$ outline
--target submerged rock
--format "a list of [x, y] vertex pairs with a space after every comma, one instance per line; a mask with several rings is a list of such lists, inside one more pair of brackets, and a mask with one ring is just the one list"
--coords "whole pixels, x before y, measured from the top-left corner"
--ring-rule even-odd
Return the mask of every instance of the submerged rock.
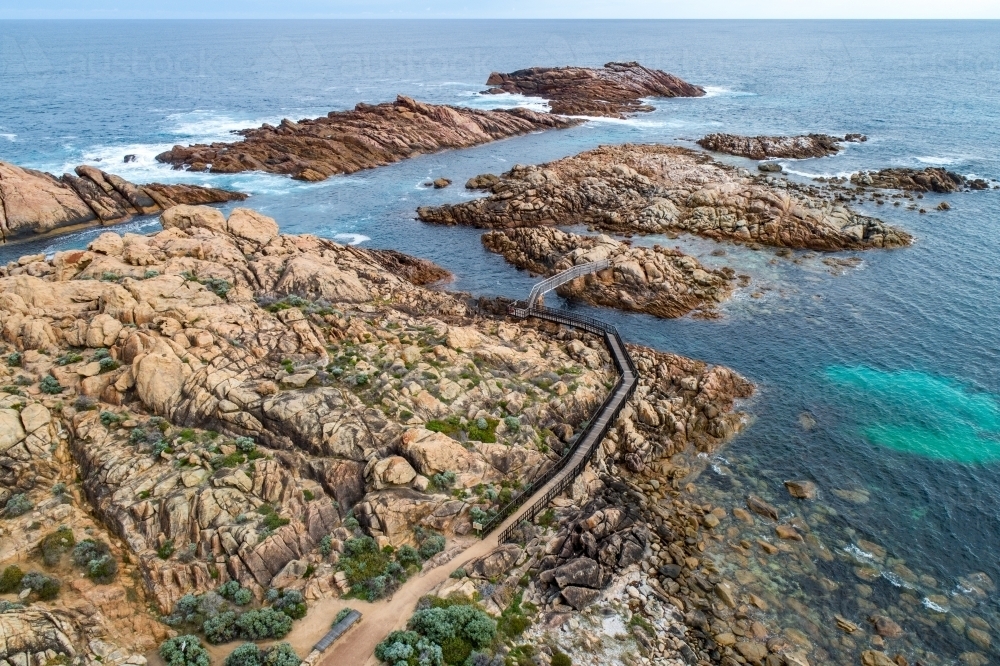
[[506, 73], [493, 72], [486, 83], [492, 87], [486, 93], [516, 93], [548, 99], [553, 114], [622, 117], [629, 112], [652, 111], [653, 107], [641, 102], [646, 97], [699, 97], [705, 94], [704, 88], [690, 84], [675, 76], [662, 71], [649, 69], [636, 62], [609, 62], [602, 68], [568, 67], [555, 68], [537, 67]]

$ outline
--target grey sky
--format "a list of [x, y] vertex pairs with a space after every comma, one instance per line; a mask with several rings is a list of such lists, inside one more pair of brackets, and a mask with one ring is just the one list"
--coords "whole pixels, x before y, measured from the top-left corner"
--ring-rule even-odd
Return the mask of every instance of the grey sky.
[[364, 2], [339, 0], [148, 0], [0, 0], [0, 19], [31, 18], [1000, 18], [1000, 0], [963, 0], [959, 2], [943, 2], [939, 0], [828, 0], [821, 2], [801, 0], [620, 0], [613, 2], [590, 0], [371, 0]]

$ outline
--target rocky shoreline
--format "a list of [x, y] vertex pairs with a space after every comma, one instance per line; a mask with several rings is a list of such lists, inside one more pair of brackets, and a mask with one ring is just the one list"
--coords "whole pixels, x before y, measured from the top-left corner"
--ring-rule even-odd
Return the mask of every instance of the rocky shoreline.
[[728, 134], [717, 133], [708, 135], [698, 140], [696, 143], [707, 150], [760, 160], [772, 158], [802, 159], [835, 155], [841, 150], [841, 142], [867, 142], [867, 137], [860, 134], [848, 134], [843, 137], [838, 137], [822, 134], [813, 134], [794, 136], [760, 136], [750, 137]]
[[0, 161], [0, 233], [4, 242], [83, 225], [109, 225], [123, 222], [135, 216], [156, 214], [176, 205], [221, 203], [246, 200], [247, 194], [193, 185], [179, 184], [167, 185], [155, 183], [139, 186], [88, 165], [77, 166], [75, 175], [65, 174], [59, 178], [43, 172], [22, 168]]
[[705, 95], [705, 90], [664, 71], [648, 69], [636, 62], [609, 62], [602, 68], [568, 67], [557, 68], [535, 67], [507, 73], [493, 72], [487, 81], [490, 88], [484, 91], [489, 94], [510, 93], [541, 97], [549, 100], [552, 113], [573, 116], [597, 116], [623, 118], [630, 113], [651, 111], [655, 108], [642, 102], [643, 98], [652, 97], [670, 98], [677, 97], [700, 97]]
[[542, 227], [519, 227], [487, 232], [481, 239], [486, 248], [501, 255], [512, 265], [542, 275], [551, 275], [580, 264], [607, 259], [613, 264], [608, 269], [573, 280], [557, 289], [559, 296], [575, 298], [597, 305], [650, 314], [667, 318], [681, 317], [697, 309], [704, 317], [710, 313], [714, 305], [725, 300], [731, 293], [735, 274], [733, 270], [707, 270], [694, 259], [678, 251], [661, 247], [634, 247], [606, 236], [592, 237], [566, 233], [554, 228]]
[[851, 175], [850, 182], [856, 186], [898, 190], [922, 193], [926, 192], [951, 193], [962, 191], [985, 190], [990, 188], [990, 184], [982, 179], [968, 179], [961, 175], [942, 168], [930, 167], [922, 170], [903, 168], [894, 168], [875, 171], [863, 171]]
[[825, 251], [902, 247], [912, 243], [908, 233], [855, 212], [835, 199], [828, 191], [762, 177], [711, 160], [708, 156], [681, 147], [630, 144], [602, 147], [543, 165], [517, 166], [498, 177], [480, 176], [470, 184], [486, 186], [489, 196], [460, 204], [418, 208], [417, 215], [424, 222], [492, 229], [581, 224], [617, 234], [687, 232], [719, 240]]
[[[282, 236], [273, 220], [248, 209], [235, 209], [228, 218], [210, 207], [177, 206], [163, 213], [164, 231], [150, 236], [105, 232], [85, 250], [24, 257], [0, 269], [0, 326], [6, 348], [0, 402], [5, 546], [0, 565], [16, 561], [41, 568], [38, 551], [58, 526], [107, 543], [121, 574], [107, 585], [75, 581], [54, 599], [0, 612], [0, 631], [24, 633], [23, 648], [8, 648], [3, 658], [48, 651], [89, 664], [143, 664], [140, 654], [176, 631], [160, 623], [185, 595], [205, 595], [232, 580], [263, 605], [268, 588], [300, 591], [307, 603], [343, 594], [338, 561], [345, 543], [364, 533], [395, 549], [415, 542], [415, 527], [458, 539], [472, 528], [470, 515], [495, 509], [505, 493], [548, 468], [601, 401], [611, 381], [610, 359], [599, 341], [550, 324], [524, 325], [476, 316], [461, 297], [417, 286], [448, 275], [432, 264], [405, 255], [347, 247], [310, 236]], [[748, 383], [726, 370], [639, 349], [672, 389], [656, 400], [645, 390], [614, 438], [630, 468], [641, 469], [655, 454], [700, 442], [721, 442], [741, 427], [732, 400], [749, 392]], [[80, 613], [94, 595], [136, 598], [136, 603], [85, 618]], [[142, 603], [153, 603], [162, 615], [144, 613]], [[103, 655], [84, 636], [101, 637]], [[15, 517], [13, 505], [32, 507]]]
[[539, 130], [573, 127], [583, 121], [530, 111], [524, 108], [484, 111], [466, 108], [422, 103], [399, 95], [395, 101], [377, 105], [359, 104], [350, 111], [332, 111], [325, 117], [295, 121], [284, 119], [277, 128], [266, 124], [260, 128], [241, 130], [242, 141], [175, 147], [156, 156], [157, 161], [170, 164], [175, 168], [216, 173], [233, 173], [257, 171], [286, 175], [298, 180], [320, 181], [336, 174], [350, 173], [389, 164], [418, 155], [454, 148], [464, 148]]

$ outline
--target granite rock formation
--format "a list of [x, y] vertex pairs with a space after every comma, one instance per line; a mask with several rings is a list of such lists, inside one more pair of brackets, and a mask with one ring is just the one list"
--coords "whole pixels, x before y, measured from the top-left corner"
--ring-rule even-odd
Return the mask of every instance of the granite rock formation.
[[586, 224], [598, 229], [618, 233], [659, 233], [688, 232], [716, 239], [784, 247], [830, 251], [848, 249], [889, 248], [910, 245], [911, 237], [905, 232], [851, 210], [826, 191], [773, 180], [713, 161], [709, 156], [679, 147], [629, 144], [602, 147], [540, 166], [517, 165], [488, 187], [489, 196], [460, 204], [418, 208], [418, 218], [431, 223], [497, 229], [554, 225]]
[[372, 105], [360, 103], [351, 111], [331, 111], [327, 116], [295, 122], [285, 118], [277, 127], [267, 125], [238, 132], [244, 140], [231, 143], [198, 144], [186, 147], [178, 146], [157, 156], [158, 161], [172, 164], [175, 168], [222, 173], [257, 171], [288, 175], [298, 180], [319, 181], [336, 174], [347, 173], [392, 163], [421, 154], [452, 148], [463, 148], [538, 130], [570, 127], [581, 121], [535, 112], [522, 108], [486, 111], [422, 103], [400, 95], [394, 102]]
[[594, 304], [651, 314], [661, 317], [680, 317], [695, 309], [710, 310], [714, 304], [724, 301], [732, 291], [733, 271], [708, 271], [697, 260], [678, 251], [661, 247], [637, 247], [617, 241], [605, 235], [594, 237], [566, 233], [558, 229], [546, 227], [521, 227], [490, 231], [483, 236], [482, 243], [490, 250], [504, 256], [507, 261], [520, 268], [544, 275], [554, 274], [579, 264], [606, 259], [611, 260], [611, 268], [581, 277], [558, 288], [557, 293], [565, 297], [575, 297]]
[[611, 62], [600, 68], [572, 67], [553, 68], [537, 67], [506, 73], [493, 72], [487, 81], [488, 93], [516, 93], [549, 99], [552, 113], [565, 115], [602, 116], [621, 118], [630, 113], [642, 111], [652, 111], [653, 107], [643, 103], [642, 99], [648, 97], [699, 97], [705, 95], [705, 90], [666, 72], [649, 69], [636, 62]]
[[124, 221], [136, 215], [155, 214], [179, 204], [207, 204], [244, 200], [245, 194], [194, 185], [177, 184], [167, 185], [155, 183], [139, 186], [88, 165], [77, 166], [75, 175], [65, 174], [59, 179], [47, 173], [19, 167], [0, 161], [0, 232], [4, 241], [16, 239], [78, 225], [95, 224], [109, 225]]
[[957, 173], [936, 167], [931, 167], [921, 170], [906, 168], [894, 168], [875, 171], [863, 171], [852, 175], [850, 181], [857, 186], [900, 190], [923, 193], [923, 192], [950, 193], [965, 190], [982, 190], [989, 189], [989, 183], [982, 179], [968, 179]]
[[866, 142], [867, 137], [857, 134], [849, 134], [842, 138], [823, 134], [813, 134], [794, 136], [757, 136], [751, 137], [728, 134], [717, 133], [708, 135], [696, 142], [707, 150], [761, 160], [773, 158], [801, 159], [834, 155], [840, 151], [840, 142]]

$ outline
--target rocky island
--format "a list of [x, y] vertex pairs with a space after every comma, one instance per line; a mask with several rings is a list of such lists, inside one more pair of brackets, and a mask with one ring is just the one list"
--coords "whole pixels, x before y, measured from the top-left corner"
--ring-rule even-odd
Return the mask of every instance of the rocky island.
[[331, 111], [327, 116], [297, 121], [283, 120], [278, 127], [267, 125], [238, 132], [244, 140], [228, 143], [200, 144], [186, 147], [176, 146], [171, 150], [157, 155], [156, 159], [180, 169], [226, 173], [258, 171], [287, 175], [299, 180], [320, 181], [336, 174], [349, 173], [388, 164], [421, 154], [453, 148], [463, 148], [544, 129], [572, 127], [582, 121], [536, 112], [522, 108], [486, 111], [450, 106], [422, 103], [400, 95], [394, 102], [372, 105], [360, 103], [350, 111]]
[[778, 185], [761, 176], [714, 161], [706, 155], [680, 147], [628, 144], [602, 147], [542, 165], [518, 165], [500, 176], [483, 176], [469, 182], [470, 186], [487, 188], [487, 197], [459, 204], [418, 208], [418, 217], [428, 223], [450, 225], [458, 224], [489, 229], [584, 224], [606, 231], [622, 234], [688, 232], [709, 238], [782, 247], [830, 251], [849, 249], [892, 248], [911, 244], [908, 233], [851, 210], [823, 190], [783, 182]]
[[0, 233], [4, 242], [68, 228], [97, 224], [108, 225], [123, 222], [137, 215], [155, 214], [178, 204], [206, 204], [245, 200], [245, 194], [212, 188], [183, 184], [166, 185], [155, 183], [139, 186], [88, 165], [77, 166], [75, 175], [65, 174], [59, 178], [40, 171], [22, 168], [0, 161]]
[[813, 134], [794, 136], [759, 136], [751, 137], [729, 134], [716, 133], [708, 135], [698, 140], [697, 144], [708, 150], [759, 160], [775, 158], [801, 159], [836, 155], [841, 149], [841, 142], [864, 142], [868, 138], [860, 134], [848, 134], [842, 138], [823, 134]]
[[699, 97], [705, 95], [705, 90], [666, 72], [647, 68], [636, 62], [609, 62], [602, 68], [570, 67], [535, 67], [507, 73], [493, 72], [487, 80], [489, 94], [512, 93], [541, 97], [549, 100], [552, 113], [575, 116], [599, 116], [621, 118], [630, 113], [654, 110], [642, 101], [645, 97]]
[[935, 167], [930, 167], [922, 170], [903, 168], [893, 168], [874, 171], [862, 171], [851, 175], [850, 182], [856, 186], [919, 192], [951, 193], [965, 190], [989, 190], [990, 184], [984, 179], [968, 179], [960, 174]]
[[[522, 486], [554, 464], [607, 393], [610, 357], [599, 339], [548, 323], [516, 322], [477, 314], [464, 297], [419, 286], [448, 276], [444, 269], [400, 253], [362, 250], [310, 236], [282, 236], [275, 221], [247, 208], [225, 215], [205, 206], [174, 206], [162, 214], [164, 231], [150, 236], [105, 232], [86, 249], [27, 256], [0, 269], [0, 329], [5, 347], [0, 373], [0, 468], [5, 521], [0, 549], [1, 659], [36, 666], [55, 660], [138, 666], [156, 645], [165, 659], [217, 643], [230, 652], [236, 640], [289, 639], [271, 658], [294, 649], [304, 656], [319, 636], [303, 618], [309, 606], [347, 593], [378, 600], [421, 570], [441, 566], [469, 543], [472, 529]], [[620, 477], [655, 470], [664, 484], [685, 474], [664, 461], [683, 451], [714, 449], [747, 423], [733, 401], [751, 394], [753, 386], [730, 370], [632, 346], [643, 381], [590, 469], [526, 540], [528, 560], [506, 546], [452, 578], [443, 596], [473, 592], [499, 617], [521, 601], [581, 608], [647, 560], [650, 544], [693, 552], [685, 525], [692, 508], [676, 494], [678, 530], [664, 528], [654, 513], [616, 512], [608, 503], [635, 491]], [[583, 523], [614, 563], [601, 559], [594, 577], [584, 573], [589, 545], [575, 538], [542, 562], [544, 534], [575, 533]], [[643, 565], [644, 581], [679, 601], [672, 558], [664, 574]], [[481, 587], [513, 563], [532, 562], [505, 585]], [[704, 651], [708, 647], [693, 635], [662, 649]], [[683, 626], [670, 612], [659, 619]]]

